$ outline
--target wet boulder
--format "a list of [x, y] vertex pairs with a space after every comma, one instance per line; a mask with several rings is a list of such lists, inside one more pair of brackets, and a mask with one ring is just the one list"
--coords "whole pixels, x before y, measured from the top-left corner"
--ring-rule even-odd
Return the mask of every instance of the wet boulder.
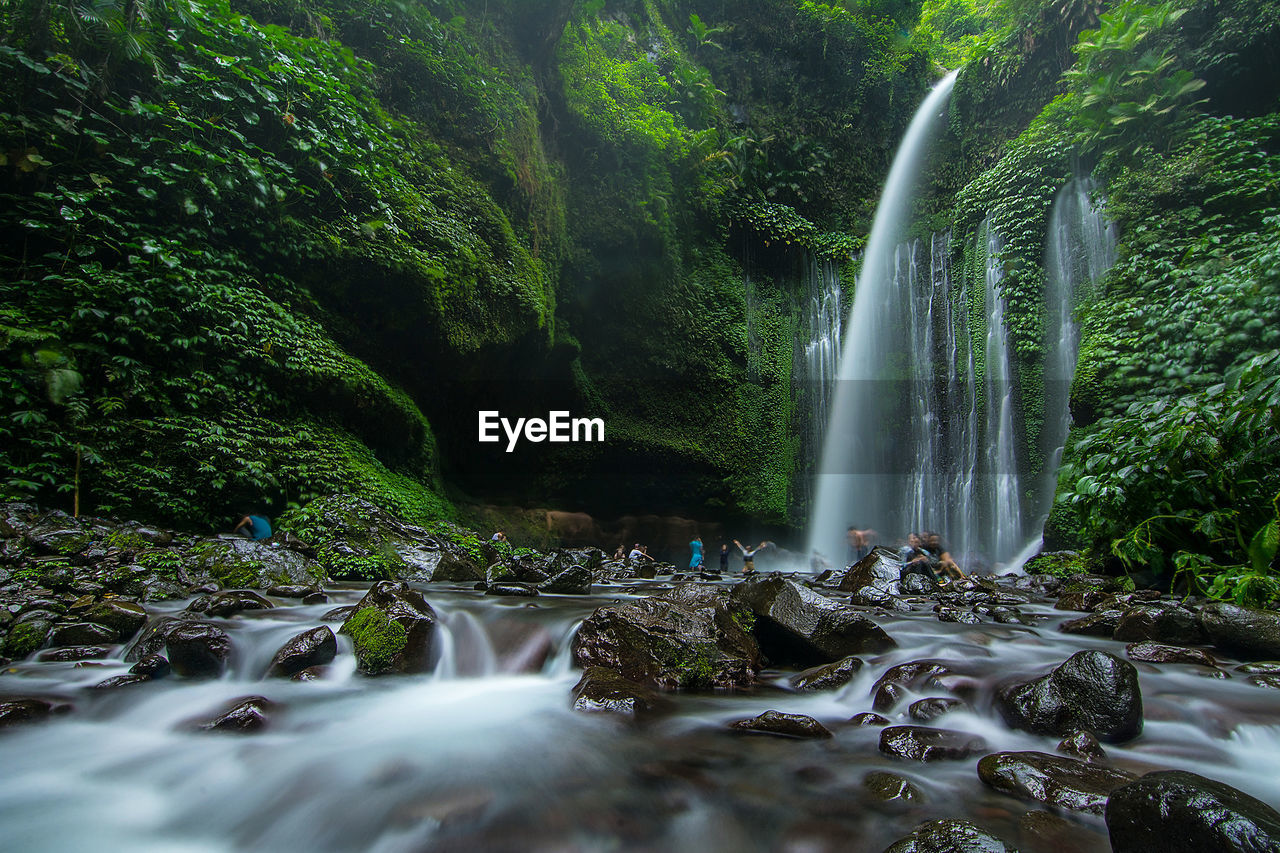
[[106, 626], [116, 631], [116, 642], [125, 642], [132, 638], [147, 622], [147, 611], [136, 602], [117, 598], [110, 598], [100, 602], [89, 609], [84, 615], [84, 620]]
[[53, 618], [44, 618], [44, 614], [38, 614], [35, 618], [26, 619], [12, 625], [0, 648], [0, 654], [11, 659], [21, 659], [44, 647], [47, 639], [54, 626]]
[[1280, 613], [1246, 608], [1223, 602], [1215, 602], [1207, 605], [1199, 612], [1200, 624], [1211, 643], [1221, 649], [1247, 659], [1272, 659], [1280, 657]]
[[232, 707], [210, 720], [199, 725], [200, 729], [217, 732], [246, 734], [260, 731], [266, 728], [270, 721], [270, 715], [276, 705], [262, 696], [251, 696], [238, 701]]
[[779, 712], [775, 710], [768, 710], [753, 718], [735, 721], [729, 724], [731, 728], [740, 731], [768, 734], [803, 739], [827, 739], [832, 737], [832, 733], [818, 721], [806, 715]]
[[[203, 541], [190, 551], [191, 561], [190, 571], [193, 575], [212, 578], [227, 588], [268, 588], [276, 584], [314, 586], [320, 584], [325, 576], [325, 568], [300, 551], [286, 547], [281, 542], [270, 539], [256, 541], [234, 536], [223, 536]], [[353, 563], [335, 562], [332, 575], [336, 578], [347, 576], [343, 570], [357, 564], [353, 557]]]
[[902, 595], [936, 595], [940, 590], [938, 583], [932, 578], [916, 572], [909, 572], [902, 575], [899, 586]]
[[71, 710], [71, 706], [65, 703], [33, 698], [0, 698], [0, 729], [13, 725], [30, 722], [35, 722], [46, 719], [52, 715], [65, 713]]
[[164, 643], [173, 672], [184, 677], [219, 677], [225, 670], [232, 647], [230, 637], [221, 628], [208, 623], [180, 621], [169, 624], [163, 635]]
[[903, 801], [918, 801], [923, 799], [924, 795], [920, 788], [909, 780], [897, 774], [885, 771], [873, 771], [865, 776], [863, 780], [863, 787], [876, 799], [884, 802]]
[[572, 652], [575, 664], [582, 667], [601, 666], [614, 670], [630, 680], [663, 690], [745, 687], [753, 683], [760, 666], [760, 648], [743, 623], [747, 623], [745, 612], [732, 606], [724, 594], [714, 588], [687, 583], [665, 595], [651, 597], [613, 607], [601, 607], [583, 622], [573, 640]]
[[540, 594], [538, 589], [534, 584], [512, 581], [500, 581], [489, 584], [486, 590], [486, 595], [516, 597], [535, 597]]
[[952, 607], [942, 607], [938, 609], [937, 617], [940, 622], [955, 623], [973, 625], [981, 624], [981, 618], [975, 613]]
[[129, 673], [110, 677], [92, 686], [92, 689], [99, 690], [106, 690], [146, 683], [153, 680], [150, 676], [143, 674]]
[[277, 651], [268, 668], [266, 676], [288, 678], [307, 668], [327, 664], [336, 658], [337, 648], [336, 638], [329, 626], [319, 626], [294, 636]]
[[996, 706], [1007, 725], [1034, 733], [1061, 737], [1082, 729], [1092, 732], [1103, 742], [1119, 742], [1131, 739], [1141, 733], [1143, 724], [1142, 699], [1136, 670], [1133, 665], [1111, 654], [1099, 651], [1080, 651], [1048, 674], [1031, 682], [1009, 685], [997, 691]]
[[1164, 602], [1134, 606], [1125, 611], [1113, 633], [1113, 639], [1128, 642], [1145, 640], [1183, 645], [1195, 645], [1205, 642], [1204, 634], [1198, 622], [1196, 614], [1174, 602]]
[[906, 698], [909, 692], [923, 685], [934, 683], [935, 679], [952, 674], [950, 668], [940, 662], [925, 660], [908, 662], [893, 666], [884, 672], [871, 689], [873, 700], [873, 709], [877, 711], [887, 711]]
[[1200, 853], [1207, 851], [1234, 853], [1280, 853], [1280, 813], [1270, 806], [1226, 784], [1185, 771], [1173, 770], [1149, 773], [1137, 780], [1112, 791], [1105, 808], [1105, 820], [1114, 853]]
[[908, 709], [908, 714], [912, 720], [919, 722], [930, 722], [957, 708], [965, 708], [965, 703], [961, 700], [949, 697], [928, 697], [912, 703]]
[[1003, 793], [1061, 808], [1101, 815], [1111, 791], [1136, 779], [1136, 775], [1065, 757], [1038, 752], [1001, 752], [985, 756], [978, 763], [978, 775], [985, 785]]
[[87, 660], [99, 660], [107, 657], [112, 651], [111, 646], [70, 646], [59, 648], [53, 648], [40, 652], [36, 659], [42, 662], [73, 662]]
[[90, 622], [80, 622], [57, 626], [49, 636], [49, 645], [56, 647], [79, 646], [88, 646], [106, 644], [114, 644], [117, 640], [117, 632], [105, 626]]
[[879, 741], [879, 751], [885, 754], [907, 759], [924, 762], [943, 760], [959, 760], [987, 752], [987, 743], [979, 736], [963, 732], [917, 726], [892, 726], [882, 730]]
[[896, 642], [877, 625], [857, 611], [786, 578], [774, 576], [747, 580], [735, 587], [732, 596], [734, 602], [750, 610], [755, 616], [754, 632], [765, 654], [776, 663], [793, 663], [805, 666], [835, 661], [851, 655], [882, 652], [896, 647]]
[[990, 833], [965, 820], [945, 819], [928, 821], [916, 827], [911, 834], [888, 847], [884, 853], [1017, 853], [1016, 849]]
[[573, 709], [582, 713], [605, 712], [635, 719], [639, 719], [666, 712], [674, 708], [674, 703], [657, 692], [624, 677], [612, 670], [597, 666], [587, 668], [573, 690]]
[[403, 568], [395, 573], [397, 578], [412, 582], [439, 582], [446, 581], [463, 582], [481, 580], [484, 576], [483, 568], [471, 553], [448, 538], [428, 535], [423, 530], [418, 536], [393, 539], [392, 546], [403, 564]]
[[593, 575], [591, 569], [585, 566], [577, 565], [571, 565], [539, 586], [541, 593], [554, 594], [583, 595], [590, 595], [593, 579]]
[[848, 656], [834, 663], [811, 668], [797, 674], [790, 679], [791, 686], [798, 691], [813, 691], [833, 689], [843, 686], [851, 681], [863, 666], [863, 661], [856, 657]]
[[375, 583], [356, 606], [356, 610], [344, 623], [339, 632], [351, 636], [359, 670], [366, 674], [425, 672], [429, 668], [432, 646], [435, 638], [437, 618], [435, 612], [419, 593], [403, 582], [382, 581]]
[[143, 675], [151, 679], [157, 679], [165, 677], [171, 672], [171, 665], [165, 657], [157, 654], [152, 654], [144, 657], [130, 668], [130, 674]]
[[902, 563], [896, 552], [882, 547], [876, 547], [864, 558], [849, 568], [840, 582], [839, 588], [842, 592], [851, 593], [868, 586], [879, 590], [888, 595], [895, 596], [900, 594], [900, 584], [902, 569]]
[[1186, 648], [1145, 641], [1126, 645], [1126, 655], [1132, 660], [1153, 663], [1172, 663], [1195, 664], [1215, 668], [1219, 662], [1209, 653], [1201, 649]]
[[187, 611], [219, 618], [227, 618], [241, 612], [259, 610], [272, 609], [273, 605], [265, 598], [252, 590], [230, 590], [196, 598], [188, 607]]
[[891, 721], [887, 718], [877, 713], [871, 712], [861, 712], [851, 717], [849, 722], [856, 726], [885, 726], [889, 725]]
[[1100, 761], [1105, 759], [1106, 753], [1096, 737], [1090, 732], [1082, 730], [1072, 733], [1060, 741], [1056, 748], [1058, 752], [1088, 761]]
[[1124, 617], [1125, 611], [1118, 608], [1103, 608], [1084, 617], [1068, 620], [1058, 627], [1062, 633], [1111, 638]]

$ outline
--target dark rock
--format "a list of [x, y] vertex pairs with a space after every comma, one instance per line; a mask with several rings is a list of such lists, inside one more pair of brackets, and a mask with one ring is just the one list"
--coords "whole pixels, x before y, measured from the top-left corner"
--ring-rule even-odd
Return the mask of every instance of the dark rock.
[[877, 546], [863, 559], [848, 569], [838, 587], [843, 592], [850, 593], [868, 586], [878, 589], [889, 595], [895, 596], [900, 594], [900, 583], [902, 564], [896, 552]]
[[539, 595], [538, 589], [530, 583], [508, 581], [489, 584], [485, 595], [520, 597], [535, 597]]
[[885, 771], [874, 771], [867, 774], [863, 780], [863, 787], [874, 797], [878, 800], [887, 802], [894, 801], [915, 801], [924, 799], [923, 792], [914, 784], [907, 779], [897, 774]]
[[1120, 742], [1137, 736], [1143, 730], [1142, 700], [1137, 673], [1132, 664], [1108, 653], [1097, 651], [1080, 651], [1048, 674], [1034, 681], [1005, 687], [997, 692], [996, 705], [1006, 723], [1012, 728], [1061, 737], [1082, 729], [1091, 731], [1103, 742]]
[[675, 704], [655, 691], [628, 679], [613, 671], [600, 666], [593, 666], [587, 668], [573, 690], [573, 710], [583, 712], [608, 712], [632, 718], [644, 718], [672, 710]]
[[22, 659], [45, 646], [46, 640], [54, 625], [52, 619], [40, 618], [34, 618], [13, 624], [0, 647], [0, 653], [11, 659]]
[[1148, 641], [1129, 644], [1126, 648], [1126, 655], [1133, 660], [1154, 663], [1174, 663], [1197, 664], [1214, 668], [1219, 662], [1205, 650], [1177, 647]]
[[171, 671], [171, 665], [165, 657], [157, 654], [151, 654], [144, 657], [132, 666], [130, 670], [131, 674], [144, 675], [152, 679], [158, 679], [168, 676]]
[[1184, 771], [1173, 770], [1150, 773], [1112, 792], [1104, 811], [1113, 853], [1203, 853], [1207, 851], [1238, 851], [1242, 853], [1280, 853], [1280, 813], [1264, 803], [1226, 784]]
[[276, 652], [266, 673], [267, 677], [290, 677], [304, 669], [329, 663], [336, 657], [337, 649], [336, 637], [328, 626], [320, 626], [296, 635], [289, 640]]
[[[276, 584], [310, 586], [318, 586], [325, 578], [325, 567], [298, 551], [284, 546], [272, 539], [252, 541], [235, 535], [202, 541], [198, 549], [192, 550], [191, 574], [213, 578], [225, 587], [266, 589]], [[352, 545], [340, 560], [331, 555], [328, 563], [335, 578], [344, 577], [346, 568], [359, 563], [355, 553], [358, 549]]]
[[49, 637], [49, 645], [55, 647], [78, 646], [86, 646], [106, 644], [114, 644], [117, 640], [117, 632], [105, 626], [89, 622], [82, 622], [59, 626], [53, 630]]
[[1276, 675], [1280, 674], [1280, 661], [1256, 661], [1235, 666], [1234, 671], [1247, 674], [1257, 674]]
[[889, 725], [891, 721], [887, 718], [877, 713], [869, 712], [860, 712], [852, 717], [849, 722], [854, 725], [859, 726], [885, 726]]
[[906, 698], [909, 692], [906, 688], [895, 682], [884, 682], [874, 687], [873, 700], [873, 709], [882, 712], [887, 712], [897, 705]]
[[997, 791], [1061, 808], [1101, 815], [1112, 790], [1138, 778], [1133, 774], [1107, 768], [1066, 757], [1037, 752], [1002, 752], [985, 756], [978, 762], [978, 774], [983, 783]]
[[144, 683], [148, 682], [152, 680], [151, 676], [143, 674], [137, 674], [131, 673], [114, 676], [106, 679], [94, 685], [92, 689], [112, 689]]
[[946, 819], [929, 821], [916, 827], [911, 834], [890, 846], [884, 853], [1017, 853], [1016, 849], [1006, 844], [999, 838], [965, 820]]
[[270, 719], [270, 712], [276, 707], [273, 703], [261, 696], [254, 696], [245, 698], [223, 713], [211, 720], [199, 726], [202, 730], [232, 733], [253, 733], [266, 728]]
[[1129, 608], [1123, 615], [1115, 629], [1113, 638], [1125, 642], [1146, 640], [1184, 645], [1193, 645], [1205, 642], [1204, 634], [1197, 620], [1196, 614], [1174, 603], [1150, 604]]
[[39, 721], [47, 718], [51, 715], [65, 713], [71, 710], [71, 706], [65, 703], [29, 698], [20, 698], [16, 699], [0, 699], [0, 729], [16, 724]]
[[863, 586], [853, 592], [850, 598], [850, 603], [857, 606], [872, 607], [892, 607], [895, 597], [882, 589], [871, 586]]
[[291, 680], [297, 682], [306, 682], [322, 680], [326, 671], [326, 667], [311, 667], [299, 671], [292, 676]]
[[163, 636], [171, 667], [176, 674], [186, 677], [218, 677], [225, 670], [231, 649], [231, 642], [227, 633], [213, 624], [181, 621], [169, 625]]
[[901, 594], [908, 595], [934, 595], [941, 589], [935, 580], [915, 572], [911, 572], [902, 575], [899, 586]]
[[136, 634], [147, 621], [147, 612], [143, 607], [135, 602], [116, 598], [111, 598], [98, 603], [85, 614], [86, 621], [104, 625], [116, 631], [117, 642], [126, 642]]
[[51, 648], [39, 653], [36, 659], [42, 662], [66, 662], [86, 660], [95, 660], [107, 657], [111, 651], [111, 646], [72, 646], [61, 648]]
[[241, 589], [215, 593], [195, 599], [187, 608], [188, 612], [199, 613], [218, 618], [226, 618], [240, 612], [258, 610], [272, 609], [273, 605], [265, 598], [254, 591]]
[[315, 605], [327, 603], [329, 599], [325, 593], [320, 591], [314, 591], [308, 593], [302, 597], [301, 602], [304, 605]]
[[1066, 621], [1060, 625], [1059, 630], [1063, 633], [1111, 638], [1124, 615], [1124, 611], [1117, 609], [1103, 609], [1084, 617]]
[[733, 601], [751, 610], [757, 616], [754, 631], [765, 654], [776, 663], [792, 663], [804, 666], [829, 662], [852, 655], [886, 651], [898, 645], [879, 626], [856, 611], [785, 577], [751, 578], [735, 587], [732, 594]]
[[1272, 659], [1280, 657], [1280, 613], [1245, 608], [1222, 602], [1214, 602], [1205, 606], [1200, 613], [1200, 624], [1212, 644], [1226, 651], [1247, 659]]
[[808, 739], [826, 739], [832, 737], [832, 733], [818, 721], [809, 716], [768, 710], [754, 718], [732, 722], [729, 726], [737, 730]]
[[75, 572], [71, 567], [64, 565], [52, 565], [42, 570], [40, 578], [42, 585], [52, 590], [59, 591], [69, 590], [75, 584]]
[[917, 761], [956, 760], [967, 758], [987, 751], [987, 744], [981, 737], [963, 732], [916, 726], [892, 726], [881, 731], [878, 750], [886, 754]]
[[[446, 537], [429, 536], [424, 530], [410, 537], [391, 536], [391, 546], [405, 566], [395, 573], [399, 579], [412, 582], [463, 582], [479, 580], [484, 577], [483, 568], [468, 551]], [[413, 531], [417, 528], [401, 528]]]
[[327, 612], [321, 617], [321, 621], [329, 622], [332, 621], [341, 621], [345, 622], [357, 609], [357, 605], [345, 605], [333, 609]]
[[938, 617], [939, 622], [966, 624], [972, 625], [981, 624], [981, 619], [976, 613], [961, 610], [949, 607], [943, 607], [938, 610]]
[[1013, 608], [1005, 606], [998, 606], [992, 609], [991, 615], [995, 622], [1002, 624], [1025, 624], [1025, 620], [1020, 612]]
[[267, 595], [283, 598], [297, 599], [301, 599], [315, 590], [314, 587], [303, 585], [273, 585], [266, 592]]
[[630, 680], [659, 689], [744, 687], [753, 683], [760, 666], [760, 650], [751, 634], [743, 628], [743, 611], [734, 609], [721, 589], [685, 583], [663, 596], [651, 597], [613, 607], [599, 608], [581, 625], [573, 641], [572, 651], [575, 664], [584, 668], [598, 665], [614, 670]]
[[910, 705], [908, 711], [910, 718], [918, 722], [930, 722], [957, 708], [963, 708], [966, 704], [958, 699], [947, 697], [930, 697], [918, 700]]
[[551, 594], [586, 595], [590, 594], [593, 581], [593, 575], [591, 569], [585, 566], [577, 565], [571, 565], [551, 578], [540, 586], [541, 592]]
[[1100, 761], [1105, 759], [1106, 753], [1096, 737], [1088, 731], [1077, 731], [1064, 738], [1056, 747], [1058, 752], [1089, 761]]
[[425, 672], [429, 668], [431, 652], [436, 632], [436, 613], [420, 594], [403, 582], [382, 581], [375, 583], [356, 606], [356, 610], [339, 631], [352, 637], [359, 670], [366, 674]]
[[790, 679], [791, 686], [798, 691], [812, 691], [834, 689], [849, 683], [862, 668], [863, 662], [858, 658], [850, 656], [834, 663], [811, 668], [797, 674]]
[[1262, 675], [1252, 675], [1247, 678], [1248, 682], [1256, 686], [1276, 690], [1280, 690], [1280, 675], [1260, 674]]
[[1055, 609], [1075, 611], [1092, 612], [1102, 603], [1111, 597], [1111, 593], [1100, 589], [1079, 589], [1077, 590], [1069, 591], [1060, 596], [1055, 605]]

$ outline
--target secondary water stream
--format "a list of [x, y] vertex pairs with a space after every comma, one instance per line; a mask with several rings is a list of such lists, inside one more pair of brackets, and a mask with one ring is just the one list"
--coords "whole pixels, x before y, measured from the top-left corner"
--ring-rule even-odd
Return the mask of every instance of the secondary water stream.
[[[0, 675], [0, 695], [61, 696], [75, 707], [65, 716], [0, 732], [0, 820], [7, 850], [227, 851], [231, 850], [386, 851], [459, 850], [881, 850], [925, 819], [964, 816], [1017, 843], [1019, 817], [1036, 807], [985, 788], [975, 773], [976, 759], [919, 764], [886, 757], [877, 748], [879, 729], [846, 722], [871, 706], [870, 686], [890, 665], [920, 659], [942, 660], [973, 681], [969, 709], [949, 713], [928, 725], [980, 734], [992, 750], [1055, 750], [1056, 739], [1007, 730], [990, 708], [992, 688], [1004, 680], [1040, 676], [1082, 647], [1125, 654], [1119, 642], [1059, 634], [1055, 626], [1072, 616], [1039, 602], [1021, 608], [1031, 625], [942, 624], [930, 610], [890, 615], [868, 611], [901, 646], [871, 659], [852, 683], [835, 691], [800, 694], [786, 688], [787, 671], [767, 671], [755, 692], [675, 696], [676, 711], [644, 726], [571, 710], [571, 688], [578, 678], [567, 653], [574, 629], [594, 609], [671, 587], [658, 581], [600, 587], [595, 595], [505, 599], [440, 584], [423, 589], [444, 623], [436, 667], [428, 675], [370, 678], [357, 675], [346, 639], [323, 680], [301, 683], [261, 678], [275, 649], [337, 605], [358, 601], [359, 588], [334, 590], [329, 604], [309, 607], [277, 598], [277, 608], [216, 620], [234, 639], [233, 665], [223, 677], [207, 682], [170, 678], [114, 690], [92, 690], [91, 686], [128, 668], [121, 658], [81, 664], [21, 662]], [[1178, 766], [1221, 780], [1270, 803], [1280, 802], [1280, 726], [1273, 724], [1276, 692], [1249, 683], [1224, 660], [1220, 671], [1191, 666], [1137, 664], [1146, 710], [1146, 730], [1135, 742], [1106, 748], [1112, 764], [1134, 772]], [[807, 741], [731, 732], [725, 725], [770, 709], [814, 716], [833, 731], [831, 741]], [[193, 726], [248, 694], [278, 702], [268, 729], [252, 736], [203, 732]], [[873, 771], [889, 771], [910, 780], [923, 796], [913, 801], [879, 801], [863, 783]], [[1066, 813], [1079, 851], [1108, 850], [1100, 818]], [[886, 715], [905, 722], [906, 700]]]

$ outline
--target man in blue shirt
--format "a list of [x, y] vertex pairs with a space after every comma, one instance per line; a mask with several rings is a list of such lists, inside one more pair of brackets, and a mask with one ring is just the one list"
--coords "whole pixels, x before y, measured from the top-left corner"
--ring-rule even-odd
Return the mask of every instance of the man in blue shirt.
[[272, 534], [272, 528], [267, 518], [259, 515], [249, 515], [244, 517], [234, 529], [232, 534], [239, 533], [243, 528], [245, 537], [254, 540], [268, 539]]

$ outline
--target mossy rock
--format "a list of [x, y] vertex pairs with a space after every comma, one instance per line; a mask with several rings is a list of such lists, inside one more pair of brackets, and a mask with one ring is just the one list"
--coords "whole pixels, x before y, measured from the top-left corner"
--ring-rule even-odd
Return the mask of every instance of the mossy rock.
[[403, 651], [407, 643], [408, 631], [375, 607], [364, 607], [357, 611], [340, 629], [340, 633], [351, 635], [359, 669], [367, 674], [380, 674], [391, 670], [396, 659]]
[[1099, 564], [1088, 559], [1085, 555], [1075, 551], [1042, 552], [1026, 563], [1024, 569], [1028, 575], [1048, 575], [1064, 578], [1071, 578], [1078, 575], [1090, 575], [1101, 568]]
[[26, 657], [39, 649], [44, 645], [52, 627], [50, 622], [38, 618], [13, 626], [5, 640], [2, 649], [4, 656], [14, 659], [21, 659]]

